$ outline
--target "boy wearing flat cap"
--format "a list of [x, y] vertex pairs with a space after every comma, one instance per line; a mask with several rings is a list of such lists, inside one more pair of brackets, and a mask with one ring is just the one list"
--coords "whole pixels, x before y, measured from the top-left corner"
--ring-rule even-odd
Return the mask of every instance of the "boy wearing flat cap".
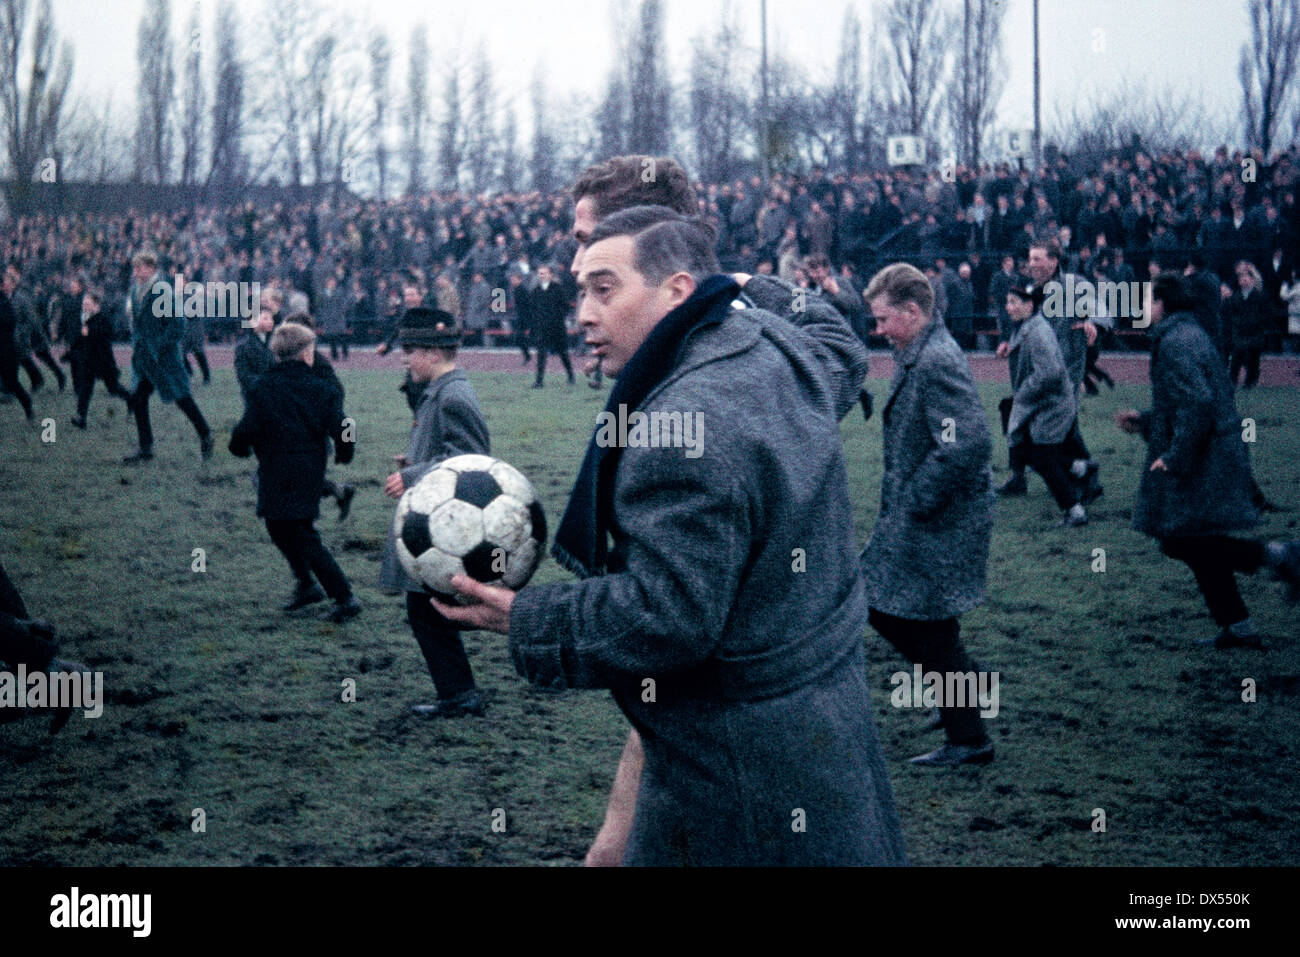
[[[416, 415], [405, 454], [396, 457], [399, 468], [387, 478], [384, 493], [395, 500], [445, 459], [462, 454], [490, 454], [490, 441], [487, 425], [474, 390], [455, 360], [462, 333], [454, 317], [444, 311], [420, 306], [405, 312], [397, 335], [403, 351], [403, 365], [410, 375]], [[408, 576], [398, 560], [395, 534], [390, 527], [378, 587], [387, 594], [405, 593], [409, 623], [423, 654], [438, 695], [438, 703], [413, 705], [414, 713], [431, 717], [453, 717], [484, 714], [484, 700], [475, 683], [459, 632], [461, 626], [444, 618], [430, 603], [431, 593], [418, 581]]]

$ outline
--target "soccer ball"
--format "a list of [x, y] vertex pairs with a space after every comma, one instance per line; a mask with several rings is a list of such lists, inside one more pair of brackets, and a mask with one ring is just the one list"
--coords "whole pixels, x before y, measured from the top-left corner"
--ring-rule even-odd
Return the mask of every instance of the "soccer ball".
[[541, 504], [531, 483], [513, 466], [485, 455], [469, 454], [446, 459], [405, 492], [399, 502], [394, 520], [397, 554], [405, 571], [438, 595], [463, 600], [451, 585], [452, 576], [463, 573], [480, 582], [519, 589], [527, 582], [540, 562], [546, 538], [546, 524]]

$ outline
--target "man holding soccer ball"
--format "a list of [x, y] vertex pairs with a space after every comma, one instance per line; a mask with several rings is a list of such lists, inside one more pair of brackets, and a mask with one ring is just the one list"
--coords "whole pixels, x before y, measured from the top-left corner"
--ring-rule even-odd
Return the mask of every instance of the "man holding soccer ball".
[[[904, 864], [903, 841], [871, 709], [860, 628], [866, 614], [838, 419], [857, 401], [866, 355], [847, 323], [831, 309], [794, 310], [791, 322], [763, 309], [732, 309], [741, 286], [719, 271], [708, 227], [663, 207], [636, 207], [609, 215], [595, 227], [579, 267], [580, 323], [605, 372], [617, 378], [606, 410], [704, 416], [703, 453], [692, 456], [668, 443], [612, 445], [592, 440], [556, 538], [556, 556], [585, 579], [512, 591], [457, 577], [452, 584], [479, 603], [464, 608], [433, 601], [447, 618], [508, 635], [515, 668], [534, 684], [552, 688], [610, 688], [643, 743], [644, 762], [636, 771], [618, 856], [625, 865]], [[793, 297], [793, 290], [768, 277], [742, 277], [752, 299]]]

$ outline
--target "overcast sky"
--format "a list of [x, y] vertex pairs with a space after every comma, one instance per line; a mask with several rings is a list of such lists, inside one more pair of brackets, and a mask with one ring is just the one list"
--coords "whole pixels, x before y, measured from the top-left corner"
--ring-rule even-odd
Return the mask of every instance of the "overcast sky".
[[[1175, 87], [1195, 91], [1222, 112], [1215, 125], [1239, 114], [1240, 94], [1235, 70], [1240, 48], [1247, 35], [1246, 0], [1041, 0], [1040, 9], [1044, 125], [1048, 125], [1055, 105], [1111, 89], [1125, 80], [1145, 88]], [[324, 7], [352, 11], [366, 22], [385, 26], [396, 46], [395, 89], [405, 79], [406, 36], [417, 21], [426, 23], [435, 55], [456, 38], [470, 51], [483, 39], [495, 64], [498, 87], [527, 123], [529, 83], [536, 63], [545, 64], [553, 91], [599, 91], [612, 64], [610, 0], [492, 0], [413, 2], [399, 0], [319, 0]], [[96, 98], [110, 92], [119, 117], [134, 101], [136, 32], [145, 0], [52, 0], [58, 29], [76, 48], [73, 89]], [[846, 0], [769, 0], [769, 44], [804, 63], [814, 77], [831, 75]], [[1032, 0], [1008, 0], [1004, 45], [1011, 67], [997, 125], [1028, 128], [1032, 118]], [[691, 38], [714, 25], [725, 0], [667, 0], [667, 47], [674, 69], [687, 65]], [[245, 51], [262, 25], [262, 0], [236, 0]], [[759, 41], [758, 0], [732, 0], [756, 49]], [[192, 6], [186, 0], [173, 0], [173, 30], [178, 42]], [[854, 4], [865, 26], [882, 0], [859, 0]], [[203, 22], [210, 29], [215, 0], [200, 0]]]

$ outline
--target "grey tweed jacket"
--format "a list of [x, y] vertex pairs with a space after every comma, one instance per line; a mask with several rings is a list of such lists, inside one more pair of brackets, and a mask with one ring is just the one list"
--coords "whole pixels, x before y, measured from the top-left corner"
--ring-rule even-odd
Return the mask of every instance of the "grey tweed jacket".
[[[406, 457], [411, 464], [400, 470], [405, 488], [409, 489], [445, 458], [465, 454], [490, 454], [490, 440], [487, 425], [473, 388], [462, 371], [456, 368], [426, 386], [416, 407], [415, 421], [410, 434]], [[390, 525], [382, 563], [378, 587], [386, 594], [427, 591], [423, 585], [406, 574], [397, 556], [395, 535]]]
[[[516, 595], [511, 616], [510, 649], [517, 670], [535, 684], [555, 688], [608, 688], [640, 735], [646, 758], [624, 864], [903, 864], [903, 842], [872, 712], [862, 637], [866, 614], [838, 418], [856, 401], [867, 357], [844, 318], [811, 296], [793, 323], [762, 309], [737, 310], [688, 338], [670, 375], [645, 401], [642, 410], [703, 414], [704, 454], [692, 459], [676, 448], [625, 448], [613, 482], [614, 542], [607, 575], [526, 588]], [[745, 291], [752, 300], [791, 312], [792, 288], [757, 276]]]
[[1059, 343], [1046, 319], [1038, 312], [1017, 326], [1009, 342], [1009, 369], [1014, 398], [1007, 428], [1008, 437], [1014, 435], [1018, 429], [1027, 425], [1033, 443], [1056, 444], [1064, 441], [1077, 415], [1077, 389], [1073, 388], [1061, 352]]
[[983, 602], [994, 509], [990, 464], [991, 440], [988, 425], [965, 355], [940, 321], [934, 319], [896, 357], [895, 373], [883, 412], [884, 458], [880, 511], [873, 532], [862, 557], [869, 606], [894, 616], [922, 620], [937, 620], [957, 616]]

